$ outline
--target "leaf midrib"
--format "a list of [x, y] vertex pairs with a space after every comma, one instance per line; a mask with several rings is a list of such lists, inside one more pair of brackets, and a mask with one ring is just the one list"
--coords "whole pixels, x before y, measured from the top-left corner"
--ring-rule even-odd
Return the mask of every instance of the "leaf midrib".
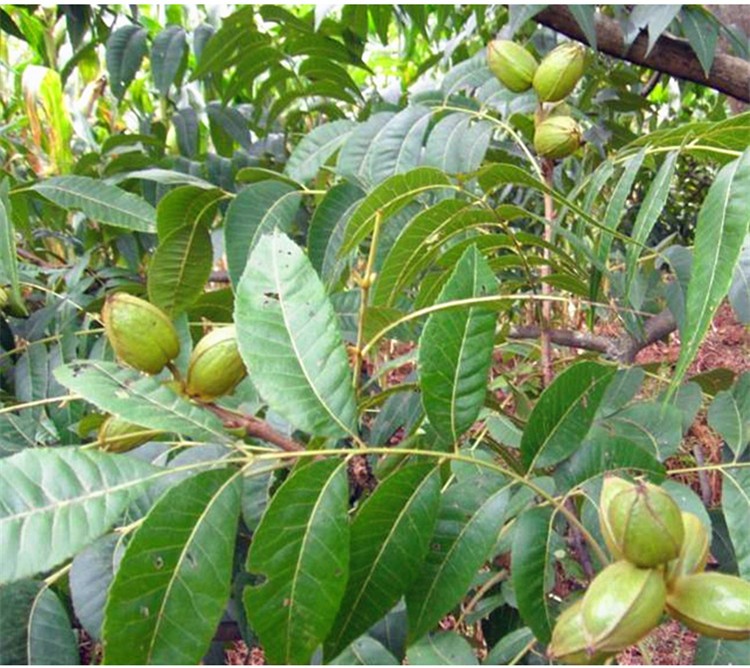
[[153, 629], [146, 656], [146, 663], [150, 664], [162, 623], [166, 617], [165, 612], [165, 608], [174, 584], [179, 578], [178, 574], [185, 559], [194, 538], [206, 516], [224, 492], [244, 471], [251, 464], [248, 464], [231, 475], [227, 480], [212, 497], [204, 509], [198, 517], [181, 551], [177, 562], [168, 583], [163, 596], [156, 619], [156, 623]]
[[424, 487], [431, 479], [435, 472], [433, 468], [424, 476], [415, 490], [410, 496], [408, 502], [403, 506], [385, 537], [376, 556], [372, 561], [367, 575], [361, 586], [357, 596], [350, 606], [348, 614], [340, 626], [340, 631], [337, 637], [337, 642], [342, 637], [343, 633], [348, 627], [353, 615], [357, 608], [373, 576], [376, 571], [384, 552], [389, 545], [390, 541], [396, 530], [400, 525], [406, 514], [412, 507]]
[[[112, 210], [124, 215], [125, 217], [147, 223], [149, 230], [155, 226], [154, 220], [143, 218], [130, 212], [128, 209], [119, 208], [119, 207], [74, 190], [67, 190], [55, 183], [51, 184], [47, 181], [35, 185], [34, 189], [46, 189], [59, 191], [60, 193], [70, 195], [98, 205], [107, 209]], [[117, 188], [119, 192], [118, 197], [125, 197], [131, 194]], [[74, 178], [84, 178], [82, 177], [58, 177], [67, 179]], [[134, 197], [136, 201], [145, 203], [146, 202]], [[75, 204], [71, 204], [70, 207], [79, 208]], [[116, 188], [116, 185], [111, 187]]]
[[286, 626], [285, 656], [288, 663], [293, 663], [290, 649], [292, 644], [292, 622], [293, 612], [296, 602], [296, 598], [295, 593], [299, 578], [303, 556], [305, 553], [306, 545], [312, 533], [311, 529], [316, 515], [324, 498], [329, 488], [333, 483], [345, 464], [343, 461], [340, 465], [335, 468], [329, 476], [321, 490], [310, 514], [310, 518], [305, 528], [296, 566], [293, 572], [292, 585], [290, 593]]
[[272, 248], [274, 252], [271, 262], [273, 273], [273, 279], [277, 294], [279, 306], [288, 340], [294, 353], [295, 359], [301, 371], [308, 386], [312, 391], [319, 404], [323, 407], [325, 411], [346, 434], [355, 436], [346, 424], [345, 425], [328, 405], [320, 394], [317, 387], [313, 382], [304, 364], [290, 325], [286, 304], [284, 285], [279, 274], [279, 265], [277, 260], [279, 253], [277, 244], [282, 237], [275, 233], [272, 238]]

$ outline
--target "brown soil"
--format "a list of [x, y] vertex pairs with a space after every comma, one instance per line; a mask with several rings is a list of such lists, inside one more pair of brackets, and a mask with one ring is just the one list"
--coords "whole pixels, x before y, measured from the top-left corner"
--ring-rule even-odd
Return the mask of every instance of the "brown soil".
[[[738, 374], [750, 370], [750, 328], [738, 322], [730, 306], [725, 302], [718, 310], [705, 339], [688, 371], [688, 377], [718, 368], [727, 368]], [[675, 364], [679, 355], [680, 347], [679, 333], [674, 332], [668, 342], [658, 342], [640, 352], [637, 358], [638, 364], [654, 363]]]

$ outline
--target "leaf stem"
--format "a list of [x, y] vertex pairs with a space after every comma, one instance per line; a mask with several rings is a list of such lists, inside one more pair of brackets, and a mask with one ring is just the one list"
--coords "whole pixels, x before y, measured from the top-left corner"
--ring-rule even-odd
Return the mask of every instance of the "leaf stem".
[[579, 530], [584, 538], [591, 546], [599, 562], [603, 565], [609, 564], [609, 559], [588, 530], [574, 514], [564, 504], [565, 500], [561, 501], [549, 494], [542, 488], [530, 481], [525, 476], [487, 461], [454, 453], [436, 452], [414, 449], [399, 449], [395, 451], [393, 447], [366, 447], [363, 452], [353, 453], [351, 449], [339, 449], [313, 450], [292, 453], [284, 452], [255, 456], [257, 460], [333, 456], [359, 454], [367, 455], [372, 454], [425, 456], [437, 459], [457, 461], [471, 464], [492, 470], [508, 477], [516, 483], [526, 486], [552, 506], [567, 519], [569, 523]]
[[[541, 348], [542, 378], [544, 387], [549, 386], [553, 381], [552, 350], [549, 330], [551, 319], [551, 309], [552, 305], [550, 301], [546, 300], [541, 303], [541, 336], [540, 340]], [[546, 224], [544, 228], [544, 239], [547, 244], [552, 244], [552, 223], [555, 218], [554, 202], [550, 193], [554, 186], [554, 161], [546, 158], [542, 160], [542, 170], [545, 184], [549, 190], [544, 192], [544, 208]], [[545, 262], [541, 268], [541, 274], [543, 279], [550, 275], [550, 263], [551, 257], [549, 246], [545, 245], [543, 255]], [[551, 287], [549, 282], [542, 280], [542, 294], [548, 297], [551, 293]]]
[[38, 406], [56, 403], [66, 401], [80, 400], [82, 397], [75, 395], [65, 395], [61, 396], [43, 399], [17, 404], [7, 406], [0, 408], [0, 415], [13, 412], [17, 410], [37, 407]]
[[50, 586], [69, 572], [72, 566], [72, 562], [62, 567], [53, 573], [43, 580], [45, 586], [48, 587]]
[[[518, 293], [506, 295], [494, 295], [447, 301], [432, 305], [412, 312], [386, 325], [372, 337], [364, 347], [362, 351], [363, 356], [382, 338], [389, 332], [402, 324], [417, 319], [435, 312], [457, 308], [488, 304], [499, 304], [509, 301], [541, 301], [546, 300], [566, 303], [570, 301], [569, 297], [550, 295], [546, 296], [542, 295], [525, 293]], [[650, 314], [636, 309], [626, 308], [621, 306], [580, 299], [581, 304], [592, 305], [611, 310], [649, 316]]]
[[692, 473], [697, 473], [703, 471], [711, 471], [713, 470], [722, 472], [726, 469], [739, 468], [746, 468], [750, 467], [750, 462], [726, 462], [728, 463], [707, 464], [699, 466], [668, 470], [666, 473], [671, 476]]
[[370, 288], [375, 278], [373, 270], [378, 244], [383, 215], [382, 210], [378, 210], [375, 215], [374, 228], [364, 275], [360, 280], [361, 291], [354, 364], [353, 379], [353, 386], [356, 393], [361, 381], [361, 371], [364, 354], [363, 348], [364, 340], [364, 331]]
[[494, 586], [500, 582], [504, 581], [508, 576], [508, 572], [506, 569], [502, 569], [489, 578], [489, 580], [479, 587], [474, 595], [462, 610], [456, 622], [456, 626], [460, 626], [464, 620], [467, 614], [469, 614], [488, 591]]
[[205, 407], [222, 419], [225, 428], [231, 428], [244, 429], [248, 436], [270, 442], [288, 452], [297, 452], [306, 450], [304, 445], [276, 431], [267, 423], [257, 418], [232, 411], [211, 403], [203, 403]]

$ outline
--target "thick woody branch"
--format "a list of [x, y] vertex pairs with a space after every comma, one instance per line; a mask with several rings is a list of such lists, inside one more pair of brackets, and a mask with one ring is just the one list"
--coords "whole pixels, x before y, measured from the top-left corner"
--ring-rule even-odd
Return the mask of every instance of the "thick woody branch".
[[[552, 344], [556, 345], [602, 353], [608, 357], [622, 363], [630, 364], [634, 362], [638, 352], [673, 332], [677, 327], [677, 323], [669, 310], [665, 310], [652, 317], [645, 323], [643, 335], [640, 339], [627, 334], [617, 338], [578, 332], [573, 330], [551, 329], [546, 331]], [[539, 326], [518, 326], [511, 328], [507, 338], [516, 339], [534, 339], [541, 338], [543, 331]]]
[[[578, 332], [573, 330], [551, 329], [547, 331], [551, 343], [556, 345], [610, 354], [616, 342], [608, 337]], [[543, 331], [541, 327], [535, 326], [518, 326], [512, 328], [508, 334], [508, 338], [515, 339], [534, 339], [541, 338]]]
[[242, 415], [222, 408], [213, 404], [206, 404], [207, 408], [222, 419], [224, 426], [229, 429], [244, 429], [248, 436], [269, 442], [288, 452], [304, 451], [305, 447], [300, 443], [281, 434], [275, 430], [267, 423], [252, 416]]
[[663, 311], [649, 319], [644, 326], [644, 335], [640, 338], [636, 338], [629, 335], [625, 335], [619, 339], [616, 345], [617, 354], [616, 359], [621, 362], [626, 363], [633, 363], [639, 351], [651, 345], [671, 333], [677, 329], [677, 322], [669, 309], [664, 309]]
[[[657, 41], [650, 53], [646, 55], [648, 43], [647, 35], [642, 32], [628, 49], [625, 45], [623, 34], [618, 22], [597, 12], [596, 20], [597, 48], [603, 53], [677, 77], [710, 87], [745, 102], [750, 102], [750, 62], [721, 52], [717, 52], [710, 73], [706, 75], [689, 43], [685, 40], [663, 35]], [[534, 18], [538, 22], [578, 41], [588, 44], [586, 37], [568, 9], [563, 5], [554, 5], [540, 11]]]

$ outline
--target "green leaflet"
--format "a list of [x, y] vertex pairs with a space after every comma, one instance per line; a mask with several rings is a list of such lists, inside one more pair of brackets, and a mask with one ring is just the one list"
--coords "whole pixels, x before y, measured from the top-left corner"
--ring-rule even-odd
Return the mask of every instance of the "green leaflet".
[[153, 207], [141, 198], [99, 180], [81, 176], [59, 176], [35, 183], [31, 188], [56, 204], [66, 209], [78, 209], [93, 221], [140, 232], [154, 232], [156, 216]]
[[338, 460], [323, 460], [314, 462], [297, 470], [275, 493], [254, 535], [247, 561], [247, 569], [251, 574], [264, 576], [261, 584], [247, 586], [244, 596], [247, 617], [258, 635], [270, 662], [276, 664], [305, 664], [310, 662], [313, 652], [326, 637], [336, 616], [347, 583], [349, 562], [348, 480], [346, 463]]
[[[493, 310], [479, 307], [433, 313], [427, 320], [419, 344], [419, 371], [423, 404], [430, 422], [447, 441], [455, 442], [475, 421], [483, 404], [493, 347], [496, 315]], [[439, 296], [438, 303], [494, 294], [496, 287], [496, 279], [475, 245], [466, 250]]]
[[235, 305], [235, 318], [240, 352], [248, 368], [254, 384], [269, 405], [297, 427], [316, 435], [342, 436], [356, 432], [356, 406], [348, 361], [338, 328], [335, 314], [321, 282], [303, 251], [285, 235], [278, 231], [260, 238], [238, 286]]
[[431, 464], [420, 464], [402, 468], [384, 480], [364, 503], [352, 523], [349, 580], [333, 629], [323, 646], [326, 660], [333, 659], [352, 642], [390, 610], [404, 593], [415, 578], [429, 545], [437, 515], [440, 492], [440, 471]]
[[734, 271], [750, 224], [750, 208], [746, 205], [750, 198], [750, 147], [739, 158], [721, 169], [710, 188], [699, 213], [696, 228], [692, 270], [686, 298], [685, 331], [688, 335], [683, 339], [680, 354], [670, 388], [670, 393], [674, 392], [681, 382], [701, 343], [712, 318], [729, 289]]
[[103, 625], [104, 664], [197, 664], [206, 652], [229, 597], [231, 572], [240, 506], [241, 481], [235, 471], [221, 469], [202, 472], [186, 479], [165, 493], [153, 507], [129, 543], [109, 590]]
[[5, 665], [38, 665], [42, 664], [63, 665], [73, 665], [79, 663], [78, 641], [65, 608], [56, 594], [40, 581], [21, 580], [0, 587], [0, 662]]
[[0, 461], [0, 487], [5, 491], [0, 500], [0, 583], [21, 579], [53, 568], [72, 556], [107, 531], [119, 518], [122, 512], [158, 473], [159, 469], [137, 459], [74, 447], [28, 449]]
[[232, 202], [225, 213], [224, 230], [228, 269], [232, 284], [236, 287], [245, 269], [249, 257], [263, 235], [273, 232], [275, 229], [288, 230], [300, 205], [301, 196], [296, 187], [284, 182], [268, 180], [253, 184], [242, 190]]
[[569, 457], [581, 444], [586, 437], [604, 393], [616, 370], [590, 361], [582, 361], [571, 366], [556, 377], [552, 384], [541, 395], [530, 416], [521, 441], [521, 451], [524, 464], [529, 470], [553, 465]]

